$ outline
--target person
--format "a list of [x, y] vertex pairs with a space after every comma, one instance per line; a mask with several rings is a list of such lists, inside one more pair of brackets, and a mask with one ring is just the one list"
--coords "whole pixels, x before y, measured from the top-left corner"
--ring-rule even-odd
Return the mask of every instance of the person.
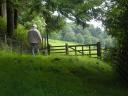
[[37, 30], [37, 25], [35, 24], [33, 24], [32, 27], [28, 32], [28, 40], [31, 47], [32, 54], [35, 55], [37, 53], [39, 53], [39, 46], [42, 42], [42, 38], [40, 33], [38, 29]]

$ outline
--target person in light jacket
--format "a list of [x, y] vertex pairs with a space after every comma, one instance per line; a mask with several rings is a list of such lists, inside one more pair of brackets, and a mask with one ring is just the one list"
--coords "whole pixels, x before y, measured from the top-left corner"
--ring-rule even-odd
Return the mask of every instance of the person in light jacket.
[[42, 38], [40, 33], [38, 29], [37, 30], [37, 25], [35, 24], [33, 24], [32, 27], [28, 32], [28, 40], [31, 47], [32, 54], [35, 55], [35, 53], [39, 53], [39, 46], [42, 42]]

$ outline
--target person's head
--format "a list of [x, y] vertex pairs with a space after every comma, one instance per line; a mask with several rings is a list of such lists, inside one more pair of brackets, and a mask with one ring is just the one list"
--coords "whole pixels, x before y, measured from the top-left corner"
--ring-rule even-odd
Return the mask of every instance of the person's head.
[[34, 24], [33, 23], [32, 28], [37, 28], [37, 26], [38, 25]]

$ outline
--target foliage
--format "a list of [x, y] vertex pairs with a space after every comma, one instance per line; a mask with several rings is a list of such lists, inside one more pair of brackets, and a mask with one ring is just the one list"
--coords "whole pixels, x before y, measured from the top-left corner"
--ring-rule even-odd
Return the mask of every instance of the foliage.
[[31, 28], [32, 24], [36, 24], [38, 28], [38, 30], [42, 33], [40, 34], [44, 34], [45, 26], [46, 26], [45, 21], [43, 18], [44, 17], [37, 16], [35, 17], [30, 21], [25, 22], [24, 26], [29, 30]]
[[57, 38], [55, 39], [58, 40], [61, 38], [60, 35], [59, 36], [57, 32], [54, 32], [50, 34], [50, 38], [53, 39]]
[[74, 33], [72, 32], [69, 32], [65, 33], [65, 35], [63, 39], [63, 40], [68, 41], [73, 41], [71, 42], [75, 41], [76, 38]]
[[12, 49], [8, 46], [9, 45], [2, 42], [0, 44], [0, 49], [1, 51], [10, 52], [10, 49]]
[[76, 38], [75, 38], [78, 43], [82, 43], [83, 45], [84, 41], [84, 36], [83, 38], [82, 34], [78, 33], [76, 36]]
[[118, 68], [119, 70], [117, 71], [122, 71], [123, 69], [123, 73], [122, 73], [120, 73], [121, 76], [124, 75], [124, 76], [123, 80], [124, 78], [125, 80], [128, 75], [127, 74], [123, 74], [125, 73], [128, 73], [128, 65], [127, 67], [128, 63], [128, 58], [127, 60], [128, 54], [128, 43], [127, 45], [128, 39], [128, 28], [127, 30], [128, 26], [128, 0], [111, 0], [111, 4], [113, 5], [110, 6], [110, 10], [108, 10], [106, 14], [106, 18], [105, 23], [107, 31], [108, 29], [109, 34], [113, 36], [114, 37], [116, 37], [117, 41], [117, 49], [116, 47], [117, 51], [116, 50], [117, 55], [116, 56], [117, 58], [115, 59], [117, 64], [119, 68]]
[[27, 40], [27, 31], [24, 26], [23, 26], [20, 24], [19, 24], [17, 29], [14, 31], [16, 31], [14, 35], [15, 35], [14, 38], [15, 36], [17, 40]]
[[[65, 18], [68, 18], [74, 21], [78, 24], [83, 25], [81, 26], [85, 27], [87, 26], [86, 21], [88, 21], [93, 18], [95, 18], [99, 16], [100, 8], [96, 6], [98, 6], [101, 5], [104, 0], [93, 0], [89, 1], [81, 0], [68, 0], [64, 1], [60, 0], [29, 0], [29, 3], [28, 1], [22, 2], [22, 0], [18, 0], [17, 4], [16, 1], [14, 0], [15, 2], [14, 4], [20, 6], [20, 3], [25, 5], [26, 7], [23, 8], [23, 11], [26, 10], [26, 12], [23, 12], [21, 11], [21, 22], [23, 21], [27, 21], [27, 20], [31, 21], [35, 16], [40, 15], [44, 18], [47, 25], [47, 31], [52, 32], [50, 31], [55, 31], [56, 29], [60, 29], [65, 23]], [[27, 5], [24, 3], [28, 2], [28, 5]], [[22, 13], [26, 14], [24, 16]], [[53, 26], [54, 24], [54, 28]], [[55, 13], [57, 14], [54, 14]]]
[[1, 35], [5, 35], [4, 34], [6, 31], [6, 22], [4, 18], [2, 17], [0, 17], [0, 31]]
[[90, 44], [94, 43], [101, 42], [102, 46], [102, 47], [106, 47], [111, 48], [109, 47], [114, 47], [115, 45], [114, 43], [115, 39], [110, 36], [108, 36], [108, 35], [104, 30], [103, 32], [100, 28], [96, 28], [92, 25], [88, 27], [87, 26], [84, 30], [81, 26], [78, 26], [73, 23], [68, 23], [70, 24], [66, 24], [63, 29], [54, 35], [54, 38], [52, 33], [50, 37], [50, 38], [55, 39], [63, 40], [66, 41], [75, 42], [83, 44]]
[[123, 0], [123, 2], [121, 2], [118, 0], [115, 0], [111, 1], [113, 5], [111, 6], [111, 10], [108, 11], [106, 15], [106, 19], [105, 22], [106, 28], [109, 33], [110, 34], [118, 39], [119, 42], [122, 47], [122, 43], [124, 39], [125, 40], [127, 37], [127, 32], [128, 34], [127, 29], [128, 25], [127, 18], [128, 20], [127, 11], [128, 9], [126, 4], [128, 4], [128, 1], [127, 0]]
[[[23, 45], [21, 46], [25, 48], [28, 47], [28, 40], [27, 35], [28, 31], [23, 25], [19, 24], [18, 25], [18, 26], [16, 30], [15, 29], [15, 34], [13, 34], [15, 38], [14, 39], [18, 41], [14, 42], [14, 46], [16, 44], [21, 45]], [[18, 49], [20, 49], [19, 47]]]
[[106, 49], [102, 51], [104, 51], [102, 55], [104, 61], [107, 62], [112, 62], [110, 63], [114, 64], [117, 62], [115, 60], [117, 57], [116, 53], [117, 55], [117, 49], [113, 47], [108, 48], [110, 49], [106, 48], [104, 48]]

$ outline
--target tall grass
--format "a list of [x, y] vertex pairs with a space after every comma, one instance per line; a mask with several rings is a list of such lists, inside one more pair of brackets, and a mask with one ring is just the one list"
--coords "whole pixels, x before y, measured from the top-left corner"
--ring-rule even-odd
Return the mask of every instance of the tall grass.
[[91, 59], [87, 57], [79, 57], [59, 56], [38, 56], [22, 55], [22, 56], [17, 54], [2, 52], [0, 52], [0, 96], [127, 96], [128, 92], [128, 90], [124, 87], [118, 82], [116, 74], [111, 65], [105, 63], [96, 59]]

